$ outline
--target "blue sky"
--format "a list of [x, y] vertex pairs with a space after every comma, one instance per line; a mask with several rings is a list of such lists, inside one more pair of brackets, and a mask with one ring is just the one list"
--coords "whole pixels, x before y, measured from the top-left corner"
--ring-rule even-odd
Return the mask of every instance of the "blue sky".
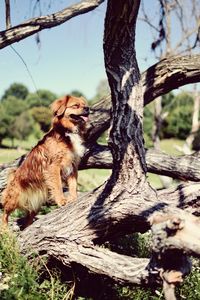
[[[44, 30], [40, 33], [41, 46], [39, 48], [35, 40], [35, 35], [12, 45], [23, 58], [29, 69], [34, 80], [37, 89], [47, 89], [59, 95], [69, 93], [73, 90], [81, 90], [87, 98], [91, 98], [95, 95], [97, 86], [100, 80], [106, 78], [104, 67], [103, 51], [102, 47], [103, 39], [103, 29], [106, 5], [106, 2], [92, 12], [76, 17], [59, 26], [50, 29]], [[9, 46], [0, 50], [0, 97], [12, 82], [19, 82], [25, 84], [31, 92], [35, 92], [35, 87], [23, 63], [12, 49]], [[144, 70], [149, 64], [154, 62], [150, 47], [151, 36], [146, 27], [140, 21], [137, 28], [136, 49], [140, 69]], [[33, 16], [33, 1], [29, 0], [11, 0], [12, 11], [11, 12], [12, 25], [15, 25]], [[42, 0], [44, 14], [58, 11], [71, 4], [79, 1], [65, 1], [63, 0], [51, 1], [51, 9], [44, 8], [46, 1]], [[5, 28], [4, 1], [0, 1], [0, 27], [2, 31]], [[143, 59], [149, 56], [148, 63]]]

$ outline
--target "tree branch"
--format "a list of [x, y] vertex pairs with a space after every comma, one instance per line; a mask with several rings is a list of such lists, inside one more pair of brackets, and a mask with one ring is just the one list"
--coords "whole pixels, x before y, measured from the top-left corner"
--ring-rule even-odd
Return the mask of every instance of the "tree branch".
[[[107, 249], [96, 246], [90, 245], [80, 245], [74, 242], [70, 242], [64, 239], [60, 238], [53, 239], [49, 236], [45, 236], [42, 243], [35, 244], [34, 251], [53, 257], [62, 262], [65, 266], [70, 267], [74, 264], [78, 264], [89, 269], [91, 273], [100, 274], [106, 276], [115, 281], [119, 283], [134, 284], [148, 284], [149, 277], [149, 273], [147, 267], [150, 259], [142, 258], [135, 258], [123, 255], [118, 254]], [[27, 253], [27, 246], [33, 247], [30, 245], [36, 241], [32, 241], [34, 240], [25, 241], [25, 245], [23, 238], [19, 239], [21, 243], [21, 249], [27, 254], [31, 254], [31, 251]], [[35, 248], [39, 245], [38, 249]]]
[[174, 89], [178, 88], [187, 84], [199, 82], [200, 74], [200, 55], [189, 55], [185, 56], [174, 56], [166, 58], [162, 60], [156, 64], [152, 66], [143, 73], [142, 74], [142, 81], [144, 92], [144, 105], [146, 105], [156, 98], [173, 90]]
[[[148, 172], [153, 173], [160, 175], [163, 175], [182, 180], [200, 181], [200, 153], [198, 152], [192, 155], [172, 156], [160, 151], [152, 149], [148, 149], [150, 150], [146, 150], [146, 158], [147, 168]], [[112, 155], [110, 150], [107, 146], [97, 145], [93, 145], [83, 159], [80, 165], [80, 169], [95, 168], [112, 169], [113, 165]]]
[[[143, 88], [144, 100], [144, 105], [146, 105], [152, 101], [159, 96], [161, 96], [175, 89], [180, 87], [191, 83], [195, 83], [199, 82], [200, 74], [200, 55], [188, 55], [186, 56], [176, 56], [165, 58], [142, 73], [141, 78]], [[91, 125], [88, 131], [89, 133], [89, 142], [97, 139], [102, 133], [104, 131], [109, 128], [110, 124], [110, 118], [111, 100], [109, 95], [104, 98], [94, 106], [91, 117]]]
[[9, 29], [11, 27], [11, 23], [10, 8], [10, 0], [5, 0], [5, 4], [6, 18], [6, 29]]
[[[131, 198], [129, 199], [125, 197], [120, 203], [104, 203], [104, 205], [99, 205], [97, 201], [93, 203], [97, 195], [95, 191], [95, 197], [90, 194], [81, 199], [77, 203], [57, 209], [47, 215], [42, 217], [21, 233], [18, 239], [21, 247], [21, 251], [29, 255], [34, 252], [51, 257], [54, 257], [65, 265], [69, 266], [74, 263], [80, 264], [95, 273], [107, 276], [116, 281], [121, 283], [144, 284], [155, 283], [161, 273], [166, 276], [165, 272], [172, 270], [178, 272], [183, 276], [189, 271], [189, 267], [186, 263], [187, 258], [182, 258], [182, 254], [188, 253], [195, 256], [200, 257], [200, 234], [198, 233], [199, 221], [196, 217], [190, 215], [176, 208], [177, 204], [167, 206], [170, 204], [165, 197], [165, 203], [152, 203], [151, 199]], [[151, 260], [134, 258], [114, 253], [106, 249], [95, 246], [92, 243], [114, 238], [129, 231], [149, 229], [146, 225], [148, 223], [153, 226], [153, 255]], [[177, 259], [175, 260], [169, 259], [173, 252], [168, 251], [175, 251]]]
[[[171, 156], [163, 152], [152, 149], [146, 150], [147, 172], [154, 173], [160, 175], [168, 176], [173, 178], [188, 181], [200, 182], [200, 153], [198, 152], [192, 155]], [[95, 144], [93, 144], [83, 158], [79, 167], [80, 170], [93, 168], [102, 169], [112, 169], [113, 165], [112, 155], [110, 149], [106, 146]], [[7, 179], [7, 174], [10, 168], [19, 166], [25, 157], [25, 155], [11, 163], [5, 164], [0, 166], [0, 173], [1, 177], [0, 182], [0, 191], [5, 187]]]
[[100, 5], [104, 0], [84, 0], [76, 4], [75, 4], [56, 13], [46, 16], [42, 16], [37, 18], [33, 18], [25, 22], [1, 32], [0, 33], [0, 49], [1, 49], [9, 45], [19, 41], [40, 31], [44, 29], [51, 28], [59, 25], [78, 15], [86, 13], [94, 9]]

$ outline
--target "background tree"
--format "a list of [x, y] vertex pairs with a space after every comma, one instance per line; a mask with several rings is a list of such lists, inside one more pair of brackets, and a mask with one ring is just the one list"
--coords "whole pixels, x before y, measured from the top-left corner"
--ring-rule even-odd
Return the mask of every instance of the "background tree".
[[[155, 53], [156, 58], [160, 60], [168, 56], [186, 53], [191, 54], [199, 44], [199, 26], [200, 18], [197, 12], [200, 8], [200, 3], [196, 0], [189, 1], [185, 0], [180, 5], [179, 1], [169, 0], [158, 0], [158, 9], [161, 13], [157, 13], [158, 19], [156, 17], [149, 14], [145, 7], [144, 3], [142, 1], [142, 14], [141, 18], [150, 28], [152, 33], [153, 39], [151, 46], [151, 48]], [[152, 134], [152, 139], [155, 147], [159, 149], [159, 137], [162, 125], [166, 115], [162, 113], [162, 99], [160, 97], [154, 101], [154, 124]], [[190, 127], [195, 128], [197, 132], [198, 122], [195, 117], [192, 121], [196, 123]], [[174, 39], [172, 27], [176, 25], [176, 39]], [[188, 139], [188, 146], [190, 147], [192, 143], [191, 139]], [[198, 98], [194, 98], [194, 101], [198, 102]], [[193, 105], [197, 107], [198, 103]]]
[[83, 96], [84, 98], [84, 95], [81, 91], [77, 90], [73, 90], [69, 93], [72, 95], [76, 97], [80, 97]]
[[160, 130], [160, 134], [161, 134], [166, 138], [177, 137], [181, 139], [185, 140], [189, 134], [191, 130], [192, 121], [193, 105], [193, 97], [189, 94], [185, 92], [183, 92], [174, 97], [173, 101], [172, 102], [169, 96], [170, 103], [167, 104], [165, 99], [165, 104], [162, 108], [163, 112], [167, 112], [167, 116], [166, 116], [163, 124], [163, 128]]
[[24, 140], [33, 132], [34, 122], [34, 121], [31, 115], [26, 110], [24, 113], [23, 111], [20, 115], [16, 117], [14, 121], [10, 126], [10, 135], [12, 132], [13, 137], [20, 140]]
[[40, 106], [36, 107], [33, 107], [30, 112], [34, 120], [39, 124], [40, 128], [43, 132], [47, 132], [50, 128], [52, 115], [50, 109], [46, 107]]
[[1, 143], [4, 137], [6, 137], [11, 139], [13, 144], [13, 142], [15, 137], [15, 132], [13, 131], [13, 127], [16, 117], [18, 117], [23, 111], [27, 110], [27, 105], [25, 101], [15, 97], [16, 96], [7, 96], [7, 98], [3, 98], [5, 99], [0, 102], [0, 108], [2, 112], [1, 122], [0, 120], [1, 128], [0, 133], [1, 139], [0, 137]]
[[18, 83], [13, 83], [5, 92], [2, 97], [2, 101], [6, 99], [10, 96], [16, 97], [18, 99], [24, 100], [27, 96], [29, 93], [28, 89], [27, 88], [27, 87], [22, 84]]
[[2, 142], [4, 138], [8, 136], [8, 129], [10, 122], [10, 118], [6, 111], [6, 110], [0, 103], [0, 116], [1, 114], [0, 123], [0, 146], [2, 146]]
[[52, 93], [51, 91], [45, 90], [38, 90], [37, 92], [33, 93], [31, 93], [27, 94], [26, 101], [29, 108], [41, 106], [49, 107], [50, 104], [57, 98], [56, 94]]
[[4, 138], [10, 138], [14, 143], [14, 139], [18, 139], [23, 140], [28, 138], [32, 134], [40, 137], [39, 131], [37, 126], [44, 132], [48, 131], [50, 127], [51, 123], [51, 113], [49, 107], [52, 102], [56, 99], [56, 95], [50, 91], [46, 90], [39, 90], [35, 93], [29, 93], [27, 87], [18, 83], [14, 83], [6, 90], [0, 102], [0, 107], [3, 112], [1, 120], [1, 131], [0, 129], [1, 143]]

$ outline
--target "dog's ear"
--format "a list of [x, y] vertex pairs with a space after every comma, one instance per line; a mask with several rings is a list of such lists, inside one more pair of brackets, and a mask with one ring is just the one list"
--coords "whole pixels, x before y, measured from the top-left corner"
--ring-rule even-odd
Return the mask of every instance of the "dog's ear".
[[50, 107], [51, 107], [52, 113], [53, 111], [54, 116], [62, 116], [64, 113], [67, 106], [67, 103], [69, 99], [69, 96], [65, 96], [63, 97], [58, 99], [53, 102]]

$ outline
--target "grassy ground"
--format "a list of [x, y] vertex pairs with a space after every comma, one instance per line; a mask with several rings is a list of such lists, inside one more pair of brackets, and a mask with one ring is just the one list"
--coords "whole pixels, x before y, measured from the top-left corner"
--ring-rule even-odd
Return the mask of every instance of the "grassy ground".
[[180, 149], [184, 144], [184, 140], [172, 139], [164, 139], [166, 140], [161, 140], [160, 147], [161, 145], [161, 150], [165, 152], [170, 155], [179, 155], [183, 154], [177, 149]]
[[29, 150], [37, 143], [37, 139], [35, 137], [31, 136], [30, 136], [28, 140], [21, 141], [17, 140], [12, 141], [9, 139], [4, 139], [3, 142], [3, 148], [0, 148], [0, 164], [3, 163], [7, 163], [14, 160], [15, 159], [26, 153]]
[[15, 159], [19, 157], [28, 151], [21, 149], [6, 149], [2, 148], [4, 149], [0, 149], [0, 164], [3, 163], [7, 163], [14, 160]]

